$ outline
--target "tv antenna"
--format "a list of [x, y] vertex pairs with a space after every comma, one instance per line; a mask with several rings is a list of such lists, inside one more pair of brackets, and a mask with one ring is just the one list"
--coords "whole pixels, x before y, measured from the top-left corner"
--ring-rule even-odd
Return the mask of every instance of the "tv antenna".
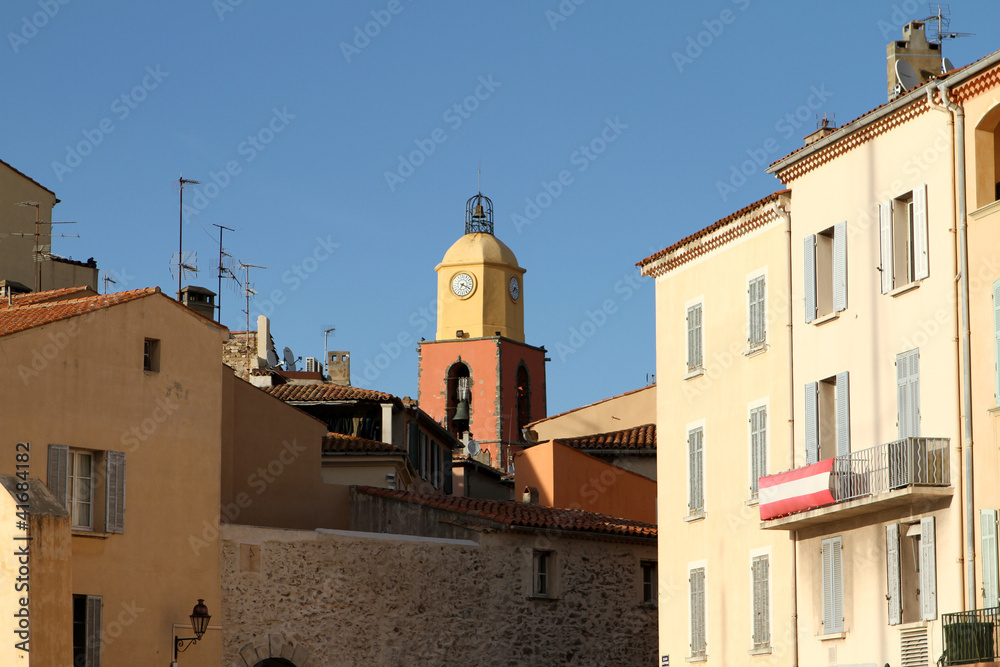
[[[975, 33], [955, 32], [950, 30], [950, 5], [943, 3], [930, 3], [929, 7], [933, 14], [923, 20], [928, 26], [927, 36], [928, 42], [943, 45], [944, 40], [973, 36]], [[939, 49], [942, 55], [941, 70], [942, 74], [955, 68], [951, 62], [943, 56], [943, 49]]]
[[256, 294], [249, 279], [250, 269], [268, 269], [269, 267], [259, 265], [255, 265], [240, 259], [239, 266], [240, 270], [244, 270], [244, 275], [243, 290], [245, 298], [246, 307], [245, 311], [246, 317], [246, 323], [247, 339], [248, 343], [247, 348], [248, 362], [247, 369], [248, 377], [250, 370], [250, 353], [249, 336], [250, 328], [249, 324], [250, 316], [250, 301], [252, 296]]
[[183, 193], [185, 184], [201, 184], [198, 180], [184, 179], [182, 174], [178, 180], [179, 186], [179, 196], [180, 200], [179, 207], [179, 250], [176, 256], [177, 262], [177, 277], [178, 283], [177, 300], [181, 301], [182, 280], [184, 276], [184, 271], [183, 232]]
[[108, 294], [108, 284], [117, 284], [117, 282], [109, 275], [107, 273], [103, 276], [104, 290], [104, 295]]
[[40, 204], [35, 201], [25, 201], [15, 205], [25, 207], [34, 207], [36, 211], [33, 234], [21, 232], [11, 232], [10, 236], [26, 237], [33, 236], [34, 240], [33, 258], [35, 267], [34, 276], [34, 291], [38, 292], [41, 288], [41, 267], [42, 259], [52, 257], [51, 248], [51, 237], [79, 238], [79, 235], [53, 234], [49, 229], [49, 244], [40, 244], [41, 235], [40, 226], [44, 224], [52, 225], [59, 224], [77, 224], [74, 222], [44, 222], [40, 221]]
[[223, 248], [223, 230], [234, 231], [234, 229], [213, 223], [219, 230], [219, 250], [218, 273], [218, 291], [216, 303], [217, 313], [217, 322], [221, 322], [221, 305], [222, 281], [228, 270], [231, 276], [233, 272], [227, 268], [223, 263], [223, 259], [225, 255]]
[[329, 334], [335, 332], [336, 328], [331, 325], [323, 328], [324, 338], [324, 358], [323, 362], [327, 377], [329, 377], [329, 365], [328, 340]]

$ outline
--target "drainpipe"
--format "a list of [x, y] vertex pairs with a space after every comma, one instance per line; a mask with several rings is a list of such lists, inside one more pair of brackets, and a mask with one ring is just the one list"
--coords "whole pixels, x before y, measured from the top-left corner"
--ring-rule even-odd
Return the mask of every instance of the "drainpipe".
[[957, 198], [958, 236], [961, 324], [962, 359], [963, 423], [964, 491], [966, 554], [966, 610], [974, 610], [977, 604], [975, 578], [975, 548], [973, 482], [973, 444], [971, 386], [971, 336], [969, 320], [968, 247], [967, 235], [965, 146], [964, 141], [965, 113], [962, 106], [949, 100], [947, 84], [939, 83], [937, 88], [941, 96], [941, 105], [933, 102], [933, 91], [929, 86], [927, 95], [929, 105], [936, 110], [951, 112], [954, 118], [954, 145]]
[[[783, 205], [778, 205], [777, 209], [780, 216], [784, 219], [785, 225], [786, 249], [786, 312], [787, 352], [788, 410], [789, 470], [795, 467], [794, 414], [793, 337], [792, 290], [792, 281], [791, 258], [792, 246], [790, 213]], [[792, 667], [798, 667], [797, 588], [797, 530], [790, 532], [791, 544], [790, 566], [791, 578], [791, 613]]]

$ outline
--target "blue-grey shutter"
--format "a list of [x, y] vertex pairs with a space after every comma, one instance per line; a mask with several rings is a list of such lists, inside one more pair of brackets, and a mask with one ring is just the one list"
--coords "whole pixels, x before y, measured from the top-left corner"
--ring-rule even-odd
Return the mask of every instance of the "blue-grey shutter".
[[920, 437], [919, 386], [919, 350], [911, 350], [898, 355], [896, 360], [898, 424], [898, 435], [900, 439], [910, 437]]
[[770, 611], [769, 588], [769, 559], [767, 555], [753, 557], [752, 565], [754, 629], [753, 636], [753, 644], [755, 649], [766, 647], [770, 645]]
[[691, 634], [691, 655], [696, 656], [705, 655], [706, 648], [705, 589], [705, 571], [703, 567], [690, 571], [690, 582]]
[[888, 616], [890, 625], [896, 625], [902, 623], [900, 589], [901, 584], [900, 577], [900, 546], [899, 541], [900, 535], [899, 524], [891, 524], [886, 526], [886, 546], [888, 597]]
[[997, 511], [990, 509], [980, 510], [981, 545], [982, 559], [983, 608], [995, 608], [1000, 606], [1000, 584], [998, 584], [998, 556]]
[[818, 384], [814, 382], [806, 383], [804, 404], [805, 418], [805, 438], [806, 464], [818, 463], [819, 457], [818, 390]]
[[841, 457], [850, 453], [850, 428], [848, 372], [837, 373], [836, 380], [836, 417], [837, 439], [837, 455]]
[[935, 532], [935, 521], [933, 516], [921, 518], [920, 557], [920, 588], [921, 616], [922, 620], [934, 620], [937, 614], [936, 595], [936, 565]]
[[703, 436], [703, 429], [698, 428], [689, 432], [688, 436], [689, 452], [689, 511], [693, 513], [702, 511], [704, 507], [704, 497]]
[[764, 344], [766, 339], [765, 289], [766, 288], [764, 275], [751, 280], [748, 285], [748, 320], [747, 324], [748, 338], [748, 348], [753, 349]]
[[912, 233], [914, 272], [913, 279], [918, 281], [929, 276], [928, 246], [927, 186], [923, 183], [913, 191], [913, 208]]
[[47, 487], [54, 497], [68, 509], [68, 482], [69, 448], [65, 446], [49, 444], [48, 449], [47, 472]]
[[702, 367], [703, 363], [702, 336], [702, 304], [697, 304], [688, 308], [687, 315], [688, 345], [688, 369], [693, 370]]
[[844, 625], [843, 610], [842, 553], [842, 537], [823, 539], [822, 546], [823, 612], [823, 632], [827, 634], [843, 632]]
[[847, 306], [847, 245], [846, 222], [839, 222], [834, 227], [833, 270], [833, 310], [837, 312], [845, 310]]
[[805, 322], [808, 323], [816, 319], [817, 305], [816, 286], [815, 235], [810, 235], [804, 238], [804, 282], [803, 286]]
[[85, 631], [86, 635], [85, 648], [85, 667], [100, 667], [101, 661], [102, 606], [102, 596], [86, 596], [86, 618]]
[[766, 407], [762, 406], [751, 411], [750, 416], [751, 438], [751, 498], [757, 498], [759, 478], [767, 474], [766, 469]]
[[1000, 407], [1000, 279], [993, 284], [994, 335], [995, 339], [995, 403]]
[[107, 451], [106, 455], [106, 482], [105, 489], [106, 503], [105, 514], [106, 532], [123, 534], [125, 523], [126, 473], [126, 453], [116, 451]]
[[879, 204], [880, 253], [881, 261], [880, 271], [881, 277], [881, 293], [885, 294], [893, 290], [893, 259], [892, 236], [892, 205], [891, 200]]

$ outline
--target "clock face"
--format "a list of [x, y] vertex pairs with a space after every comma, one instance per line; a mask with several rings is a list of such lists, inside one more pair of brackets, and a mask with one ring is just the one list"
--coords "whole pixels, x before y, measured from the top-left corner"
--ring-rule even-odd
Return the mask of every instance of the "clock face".
[[452, 280], [451, 285], [451, 289], [456, 296], [465, 297], [471, 294], [475, 285], [474, 280], [470, 274], [463, 272], [455, 275]]
[[519, 282], [517, 277], [511, 277], [509, 281], [509, 292], [511, 297], [514, 301], [518, 301], [520, 290]]

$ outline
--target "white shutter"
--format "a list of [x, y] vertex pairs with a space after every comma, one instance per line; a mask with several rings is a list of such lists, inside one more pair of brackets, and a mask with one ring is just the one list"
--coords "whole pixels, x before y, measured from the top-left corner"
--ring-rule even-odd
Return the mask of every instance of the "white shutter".
[[69, 448], [65, 446], [49, 444], [48, 449], [47, 474], [47, 487], [59, 502], [68, 509], [68, 482]]
[[892, 236], [892, 205], [891, 200], [879, 204], [880, 244], [881, 264], [880, 268], [881, 278], [881, 293], [885, 294], [893, 289], [893, 259]]
[[106, 453], [106, 485], [105, 489], [106, 501], [105, 521], [106, 525], [106, 532], [123, 534], [125, 522], [125, 482], [126, 456], [125, 452], [110, 451]]
[[804, 300], [805, 322], [808, 323], [816, 319], [817, 306], [816, 289], [815, 235], [810, 235], [804, 238], [804, 282], [803, 286]]
[[896, 365], [897, 383], [898, 435], [900, 439], [910, 437], [919, 437], [920, 433], [919, 388], [919, 350], [911, 350], [897, 355]]
[[804, 404], [805, 416], [805, 435], [806, 465], [816, 463], [819, 459], [818, 404], [818, 385], [815, 381], [805, 385], [805, 400]]
[[923, 183], [913, 191], [913, 208], [912, 233], [914, 272], [913, 279], [918, 281], [929, 276], [928, 246], [927, 186]]
[[897, 625], [902, 622], [901, 611], [900, 586], [899, 524], [886, 525], [886, 551], [888, 594], [888, 616], [890, 625]]
[[839, 222], [834, 227], [833, 279], [833, 310], [837, 312], [845, 310], [847, 306], [847, 245], [846, 222]]
[[85, 649], [86, 667], [100, 667], [101, 659], [102, 605], [102, 596], [87, 596], [86, 603], [86, 638]]
[[994, 333], [995, 339], [995, 403], [1000, 407], [1000, 279], [993, 284]]
[[934, 620], [937, 615], [936, 592], [935, 524], [934, 517], [926, 517], [921, 520], [920, 555], [920, 588], [921, 616], [922, 620]]
[[1000, 585], [998, 585], [998, 563], [997, 510], [985, 509], [980, 511], [983, 593], [983, 608], [995, 608], [1000, 606]]
[[823, 622], [824, 634], [843, 632], [844, 625], [843, 610], [842, 553], [842, 537], [836, 537], [823, 540], [822, 545], [823, 607]]
[[837, 455], [841, 457], [850, 453], [850, 428], [848, 372], [843, 372], [836, 375], [836, 417], [837, 439]]

